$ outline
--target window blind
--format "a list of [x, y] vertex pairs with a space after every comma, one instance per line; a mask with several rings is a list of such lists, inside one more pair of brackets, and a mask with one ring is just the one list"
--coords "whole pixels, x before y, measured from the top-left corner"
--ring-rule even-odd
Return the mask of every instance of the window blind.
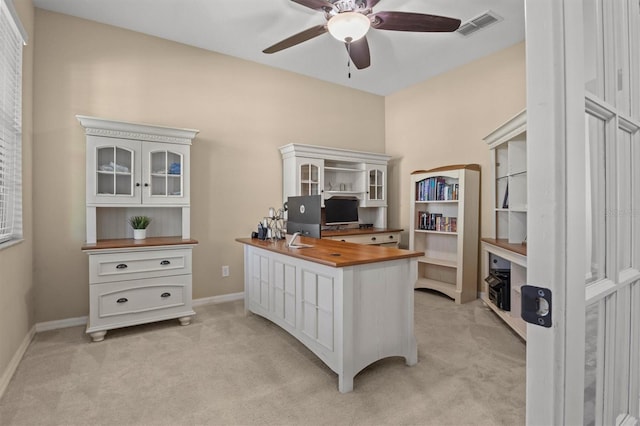
[[25, 41], [24, 30], [19, 21], [11, 3], [7, 0], [0, 0], [0, 244], [12, 240], [22, 238], [22, 93], [22, 49]]

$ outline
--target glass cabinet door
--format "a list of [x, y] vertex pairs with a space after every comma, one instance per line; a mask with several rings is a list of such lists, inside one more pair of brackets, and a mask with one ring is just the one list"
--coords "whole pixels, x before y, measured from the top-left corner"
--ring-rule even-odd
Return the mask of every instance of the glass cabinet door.
[[319, 176], [320, 174], [318, 165], [308, 163], [300, 165], [300, 195], [315, 195], [319, 194]]
[[384, 200], [384, 186], [383, 181], [384, 175], [382, 170], [376, 169], [370, 169], [369, 172], [369, 181], [368, 196], [368, 200], [372, 200], [377, 201]]
[[95, 196], [128, 196], [130, 197], [134, 195], [134, 151], [125, 147], [115, 146], [102, 146], [96, 148], [96, 175]]
[[166, 150], [156, 150], [149, 153], [150, 163], [150, 193], [151, 197], [182, 197], [184, 192], [183, 183], [183, 169], [184, 163], [182, 154]]
[[189, 146], [149, 142], [143, 142], [142, 147], [142, 174], [143, 178], [142, 203], [152, 205], [184, 205], [189, 203]]

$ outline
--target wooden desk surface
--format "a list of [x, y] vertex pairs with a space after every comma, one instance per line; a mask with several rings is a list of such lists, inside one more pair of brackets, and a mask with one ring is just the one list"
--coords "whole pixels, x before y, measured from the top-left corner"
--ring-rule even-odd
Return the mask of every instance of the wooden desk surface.
[[507, 239], [482, 238], [482, 241], [493, 245], [513, 252], [525, 256], [527, 255], [527, 245], [519, 243], [509, 243]]
[[323, 229], [321, 232], [321, 236], [324, 237], [349, 236], [367, 234], [374, 234], [396, 232], [400, 232], [404, 229], [386, 228], [348, 228], [346, 229], [335, 230], [327, 229], [328, 230]]
[[295, 242], [310, 245], [313, 247], [301, 248], [288, 248], [286, 240], [279, 240], [273, 241], [248, 238], [236, 238], [238, 242], [278, 253], [333, 267], [342, 267], [424, 256], [422, 252], [393, 248], [359, 244], [323, 239], [318, 239], [306, 237], [299, 237]]

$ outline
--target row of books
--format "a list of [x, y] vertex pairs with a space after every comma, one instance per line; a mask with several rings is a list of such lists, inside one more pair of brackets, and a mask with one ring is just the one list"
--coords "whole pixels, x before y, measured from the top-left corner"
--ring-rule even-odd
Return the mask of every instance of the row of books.
[[420, 211], [418, 214], [418, 224], [417, 228], [421, 230], [426, 230], [444, 232], [457, 232], [457, 217], [445, 217], [439, 213], [431, 213], [424, 211]]
[[459, 187], [458, 183], [448, 183], [444, 177], [430, 177], [416, 183], [416, 201], [437, 201], [458, 200], [458, 193]]

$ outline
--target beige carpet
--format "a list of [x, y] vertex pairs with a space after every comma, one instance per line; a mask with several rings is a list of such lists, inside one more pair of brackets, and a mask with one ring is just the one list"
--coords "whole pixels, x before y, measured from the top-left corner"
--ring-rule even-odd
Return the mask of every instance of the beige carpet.
[[407, 367], [402, 358], [390, 358], [374, 363], [355, 377], [353, 393], [341, 394], [337, 391], [337, 376], [295, 339], [268, 321], [253, 314], [245, 317], [241, 301], [198, 307], [195, 322], [185, 327], [179, 326], [177, 320], [111, 331], [104, 342], [91, 344], [82, 326], [36, 334], [0, 403], [0, 425], [288, 425], [524, 425], [525, 401], [525, 344], [478, 300], [464, 305], [455, 305], [450, 299], [431, 292], [415, 291], [415, 318], [419, 360], [417, 366]]

